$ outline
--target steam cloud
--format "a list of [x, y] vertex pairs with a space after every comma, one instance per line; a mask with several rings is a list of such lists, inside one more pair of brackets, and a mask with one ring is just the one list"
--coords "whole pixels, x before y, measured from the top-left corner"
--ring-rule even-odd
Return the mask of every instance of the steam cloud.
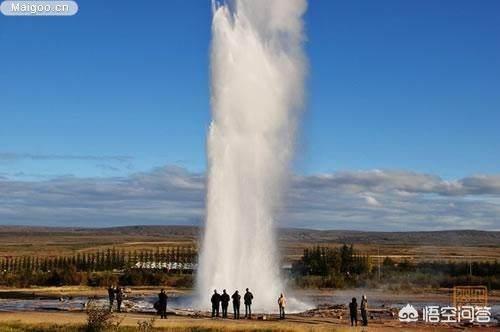
[[238, 0], [222, 4], [214, 3], [213, 10], [211, 67], [212, 121], [208, 136], [208, 178], [206, 227], [201, 251], [198, 284], [199, 298], [205, 306], [212, 289], [243, 290], [248, 286], [255, 295], [255, 307], [261, 310], [275, 310], [276, 298], [283, 289], [279, 274], [274, 225], [275, 217], [282, 200], [283, 190], [289, 175], [289, 163], [292, 156], [298, 119], [303, 105], [304, 78], [306, 70], [305, 60], [302, 46], [304, 38], [302, 17], [307, 7], [306, 0]]

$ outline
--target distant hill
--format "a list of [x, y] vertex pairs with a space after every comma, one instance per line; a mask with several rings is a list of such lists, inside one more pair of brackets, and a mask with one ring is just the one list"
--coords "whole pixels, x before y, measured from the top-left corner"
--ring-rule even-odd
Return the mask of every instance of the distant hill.
[[280, 235], [281, 239], [292, 241], [325, 243], [323, 242], [354, 243], [385, 244], [429, 245], [449, 246], [487, 246], [500, 247], [500, 232], [494, 231], [460, 230], [432, 231], [398, 232], [374, 232], [356, 231], [334, 230], [321, 231], [317, 230], [287, 229], [283, 229]]
[[[417, 245], [460, 246], [477, 246], [500, 247], [500, 232], [496, 231], [459, 230], [433, 231], [405, 232], [376, 232], [333, 230], [319, 230], [288, 228], [281, 228], [279, 232], [279, 241], [307, 243], [360, 243], [386, 245], [396, 244]], [[197, 240], [201, 229], [196, 226], [166, 226], [129, 226], [105, 228], [82, 228], [19, 226], [0, 226], [0, 241], [19, 236], [38, 237], [45, 237], [49, 234], [54, 237], [61, 236], [67, 236], [71, 237], [80, 236], [88, 237], [93, 236], [123, 236], [131, 238], [138, 237], [142, 239], [150, 238], [151, 240], [164, 238], [173, 239], [186, 239]]]

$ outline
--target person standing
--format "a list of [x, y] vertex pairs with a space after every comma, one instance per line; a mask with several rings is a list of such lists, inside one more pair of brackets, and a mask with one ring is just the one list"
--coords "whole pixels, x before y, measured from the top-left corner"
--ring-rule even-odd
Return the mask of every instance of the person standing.
[[251, 315], [252, 315], [251, 311], [251, 307], [253, 299], [254, 298], [252, 293], [249, 290], [249, 288], [246, 288], [246, 292], [244, 296], [245, 312], [245, 318], [251, 319]]
[[351, 326], [357, 326], [357, 311], [358, 307], [357, 302], [355, 297], [353, 297], [351, 303], [349, 303], [350, 317], [351, 322]]
[[227, 318], [227, 313], [228, 305], [230, 301], [230, 296], [227, 294], [225, 289], [224, 288], [223, 292], [220, 297], [222, 310], [222, 316], [223, 318]]
[[280, 319], [285, 319], [285, 313], [286, 299], [283, 294], [284, 293], [281, 293], [278, 299], [279, 311], [280, 315]]
[[360, 306], [362, 320], [362, 324], [363, 326], [367, 326], [368, 325], [367, 310], [367, 299], [365, 294], [363, 294]]
[[160, 293], [158, 294], [159, 302], [159, 312], [162, 320], [167, 318], [167, 312], [166, 314], [168, 297], [164, 289], [161, 289]]
[[217, 290], [214, 290], [214, 293], [211, 298], [212, 308], [212, 318], [215, 317], [219, 317], [219, 310], [221, 297], [220, 296], [217, 292]]
[[109, 306], [109, 310], [112, 311], [113, 307], [113, 305], [115, 298], [115, 290], [113, 286], [111, 284], [108, 289]]
[[116, 289], [116, 293], [117, 311], [120, 312], [121, 312], [121, 307], [123, 299], [123, 289], [121, 287], [117, 287]]
[[233, 295], [232, 294], [233, 308], [234, 315], [233, 318], [236, 319], [240, 319], [240, 303], [241, 297], [239, 294], [238, 290], [237, 289]]

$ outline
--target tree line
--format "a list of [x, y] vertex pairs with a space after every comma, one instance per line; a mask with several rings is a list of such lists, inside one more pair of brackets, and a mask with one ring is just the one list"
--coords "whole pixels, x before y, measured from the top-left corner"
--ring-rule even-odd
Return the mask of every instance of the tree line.
[[197, 255], [195, 248], [189, 247], [161, 248], [159, 247], [154, 250], [126, 251], [113, 248], [87, 253], [79, 253], [69, 256], [45, 257], [30, 256], [12, 257], [6, 257], [0, 258], [0, 272], [48, 272], [55, 270], [67, 269], [71, 267], [75, 270], [81, 272], [91, 272], [121, 270], [133, 267], [137, 263], [172, 263], [191, 264], [196, 263]]
[[333, 248], [317, 246], [318, 247], [304, 249], [304, 252], [302, 258], [292, 266], [292, 272], [304, 275], [311, 275], [326, 276], [334, 274], [337, 275], [343, 275], [347, 277], [351, 275], [366, 273], [370, 271], [370, 256], [355, 252], [353, 245], [349, 246], [345, 244], [339, 248]]
[[304, 249], [303, 256], [296, 262], [292, 266], [292, 277], [297, 287], [304, 288], [343, 288], [347, 286], [354, 286], [362, 276], [369, 274], [371, 270], [370, 259], [369, 255], [364, 255], [356, 251], [353, 246], [344, 245], [337, 248], [324, 247], [318, 246], [311, 248]]
[[417, 271], [430, 274], [438, 272], [448, 274], [452, 276], [459, 276], [468, 275], [484, 277], [487, 276], [500, 276], [500, 263], [497, 261], [486, 261], [482, 262], [478, 261], [470, 262], [449, 262], [441, 261], [412, 263], [406, 260], [398, 263], [389, 257], [386, 257], [383, 261], [382, 266], [385, 272], [390, 272], [394, 271], [405, 272], [413, 272]]
[[292, 265], [292, 277], [297, 287], [310, 288], [377, 287], [381, 284], [386, 284], [397, 289], [420, 287], [448, 288], [458, 285], [484, 285], [491, 289], [500, 289], [500, 265], [497, 261], [491, 262], [486, 261], [464, 262], [431, 261], [413, 262], [406, 260], [397, 262], [387, 256], [381, 264], [373, 264], [369, 256], [357, 252], [352, 245], [345, 245], [335, 248], [317, 246], [305, 249], [301, 258]]

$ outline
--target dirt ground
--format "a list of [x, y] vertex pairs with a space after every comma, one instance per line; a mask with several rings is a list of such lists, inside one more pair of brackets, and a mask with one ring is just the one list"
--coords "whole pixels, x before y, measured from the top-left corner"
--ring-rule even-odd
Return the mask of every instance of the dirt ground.
[[[186, 329], [221, 329], [231, 331], [263, 330], [270, 331], [443, 331], [464, 330], [463, 327], [427, 325], [422, 323], [416, 324], [403, 324], [396, 320], [388, 320], [377, 322], [372, 322], [369, 327], [350, 328], [346, 319], [340, 320], [325, 318], [314, 318], [291, 315], [286, 320], [281, 321], [274, 317], [267, 320], [243, 320], [235, 321], [231, 319], [224, 319], [196, 318], [180, 316], [170, 316], [167, 320], [155, 319], [154, 326], [159, 328]], [[14, 313], [0, 312], [0, 325], [7, 323], [39, 324], [48, 323], [60, 325], [71, 324], [85, 324], [86, 318], [85, 313], [79, 312], [18, 312]], [[123, 319], [120, 326], [137, 326], [137, 322], [150, 320], [153, 316], [145, 314], [127, 314], [118, 314], [118, 319]], [[474, 327], [472, 331], [494, 331], [495, 327]]]
[[[449, 326], [441, 324], [435, 325], [421, 322], [408, 324], [399, 322], [396, 316], [391, 317], [391, 309], [387, 307], [375, 306], [370, 308], [372, 313], [369, 328], [363, 327], [353, 328], [349, 327], [347, 309], [342, 299], [348, 299], [355, 294], [366, 293], [369, 299], [377, 298], [379, 302], [404, 301], [408, 299], [433, 303], [443, 302], [449, 299], [449, 291], [445, 289], [431, 293], [422, 291], [413, 293], [390, 293], [381, 290], [349, 290], [302, 290], [299, 296], [319, 298], [319, 303], [328, 303], [339, 308], [330, 311], [325, 315], [319, 310], [309, 315], [308, 313], [288, 315], [285, 321], [279, 321], [275, 315], [267, 316], [265, 320], [260, 319], [235, 321], [231, 319], [210, 319], [207, 312], [193, 316], [193, 312], [176, 311], [177, 315], [170, 315], [169, 319], [165, 320], [155, 319], [154, 327], [171, 329], [176, 331], [213, 329], [215, 331], [257, 331], [261, 330], [272, 331], [398, 331], [444, 331], [457, 330], [490, 331], [497, 330], [498, 326], [491, 325], [487, 327], [476, 326], [472, 328], [456, 325]], [[38, 324], [79, 325], [85, 324], [86, 314], [80, 311], [46, 311], [42, 312], [20, 311], [13, 312], [0, 312], [0, 332], [3, 324], [18, 323], [34, 325]], [[0, 298], [24, 298], [24, 296], [37, 296], [53, 298], [66, 298], [70, 296], [106, 296], [106, 289], [80, 286], [67, 286], [65, 287], [38, 287], [22, 289], [5, 288], [0, 290]], [[154, 317], [152, 314], [134, 312], [117, 314], [119, 319], [123, 319], [121, 326], [137, 327], [138, 322], [147, 321]], [[129, 290], [131, 294], [138, 296], [154, 295], [158, 292], [157, 287], [134, 287]], [[499, 292], [492, 292], [489, 299], [491, 303], [499, 303], [500, 296]], [[191, 290], [167, 289], [168, 293], [189, 294]]]

